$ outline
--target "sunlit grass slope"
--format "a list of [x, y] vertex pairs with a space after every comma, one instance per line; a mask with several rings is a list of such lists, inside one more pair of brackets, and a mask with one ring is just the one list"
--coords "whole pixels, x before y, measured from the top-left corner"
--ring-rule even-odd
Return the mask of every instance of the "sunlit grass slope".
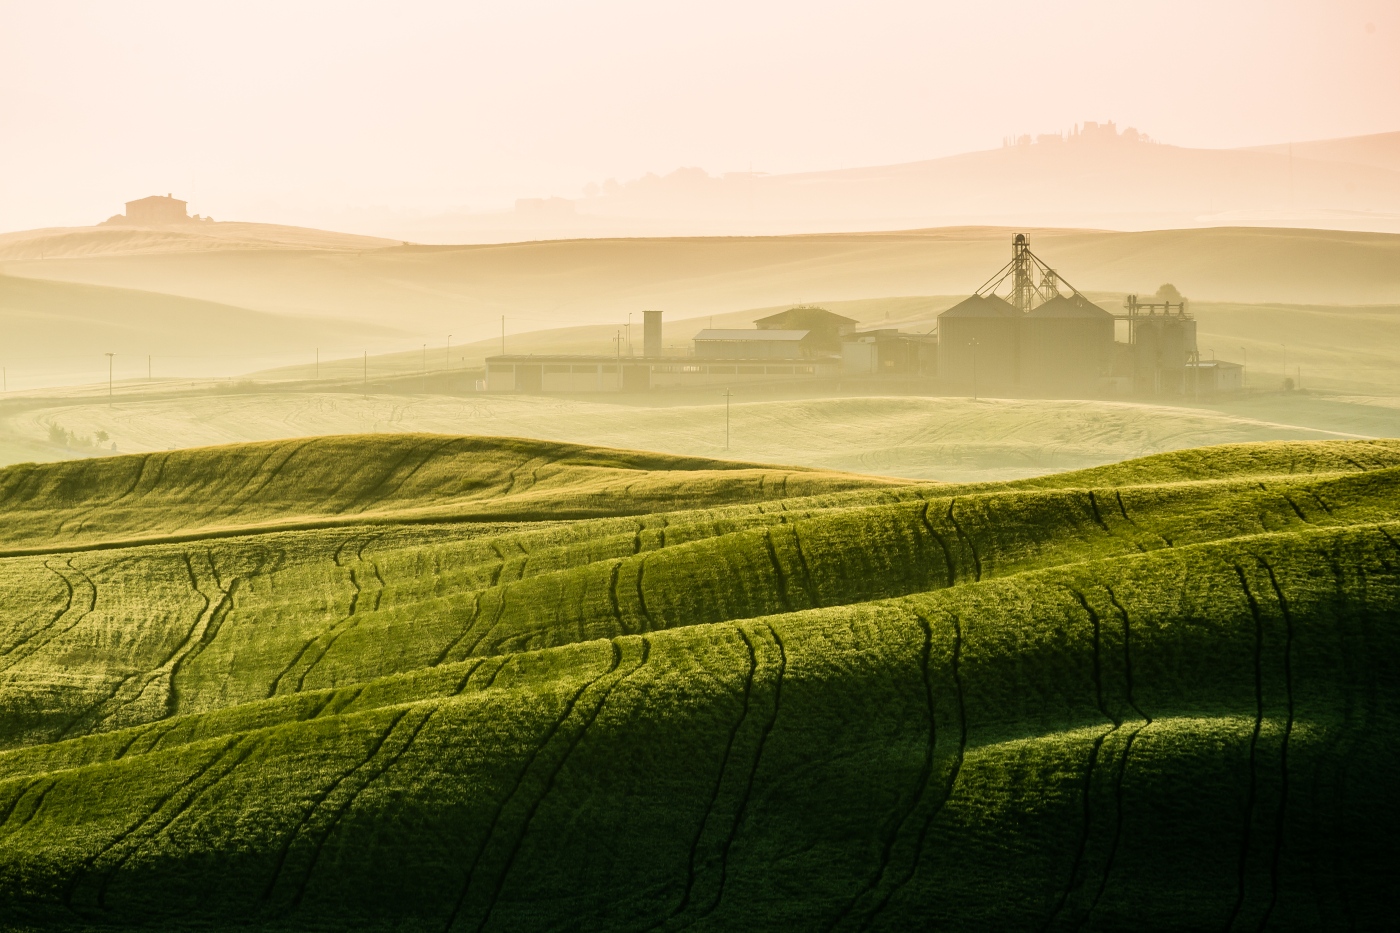
[[[0, 471], [10, 547], [51, 546], [52, 553], [0, 558], [0, 919], [30, 929], [670, 930], [1379, 928], [1388, 925], [1400, 808], [1394, 799], [1400, 598], [1400, 442], [1300, 442], [1199, 449], [1018, 483], [936, 487], [556, 445], [538, 483], [550, 496], [491, 514], [538, 451], [523, 442], [379, 437], [307, 445], [256, 491], [287, 444], [170, 454], [128, 507], [114, 478], [127, 460]], [[334, 526], [279, 528], [266, 523], [282, 513], [338, 517]], [[121, 546], [122, 535], [183, 530], [189, 540]], [[470, 476], [490, 477], [489, 494], [461, 494]], [[205, 530], [237, 520], [256, 526], [222, 537]], [[598, 482], [625, 486], [638, 496], [598, 496]], [[588, 507], [567, 511], [571, 486]]]
[[404, 434], [400, 435], [325, 437], [18, 466], [0, 472], [0, 553], [7, 544], [60, 547], [141, 536], [189, 535], [269, 525], [342, 523], [346, 521], [500, 519], [539, 521], [590, 516], [639, 514], [666, 509], [678, 501], [704, 505], [752, 501], [897, 482], [850, 475], [529, 440]]

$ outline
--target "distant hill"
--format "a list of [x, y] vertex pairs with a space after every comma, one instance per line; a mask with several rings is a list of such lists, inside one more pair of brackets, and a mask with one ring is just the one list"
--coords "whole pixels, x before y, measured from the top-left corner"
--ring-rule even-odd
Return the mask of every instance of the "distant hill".
[[387, 215], [366, 220], [403, 238], [424, 242], [482, 242], [535, 238], [786, 233], [900, 229], [977, 224], [1134, 230], [1235, 224], [1400, 232], [1400, 133], [1224, 150], [1157, 144], [1129, 129], [1120, 135], [1114, 126], [1088, 124], [1081, 134], [1028, 136], [1000, 148], [898, 164], [785, 174], [740, 172], [715, 175], [693, 167], [590, 187], [584, 197], [523, 199], [512, 212], [407, 219]]
[[1332, 139], [1279, 144], [1251, 148], [1245, 151], [1261, 152], [1286, 157], [1291, 153], [1294, 158], [1367, 166], [1393, 172], [1400, 172], [1400, 132], [1387, 133]]
[[1150, 292], [1167, 281], [1195, 300], [1308, 304], [1392, 304], [1400, 302], [1400, 235], [1242, 227], [1137, 232], [1024, 228], [959, 227], [899, 232], [785, 236], [562, 240], [465, 246], [395, 246], [376, 249], [199, 249], [0, 262], [6, 274], [166, 293], [269, 312], [349, 318], [421, 333], [425, 342], [441, 345], [450, 332], [456, 344], [499, 337], [502, 315], [510, 333], [589, 324], [616, 326], [646, 308], [663, 308], [671, 320], [793, 303], [927, 295], [967, 295], [1008, 259], [1013, 234], [1026, 231], [1034, 249], [1080, 290], [1105, 292]]
[[0, 234], [0, 261], [69, 258], [99, 255], [121, 255], [219, 250], [363, 250], [399, 244], [396, 240], [272, 224], [228, 222], [204, 222], [155, 226], [101, 225], [90, 227], [50, 228]]
[[905, 164], [786, 175], [729, 175], [716, 178], [691, 168], [662, 177], [650, 176], [576, 202], [576, 212], [586, 216], [718, 221], [730, 218], [794, 223], [800, 229], [864, 228], [966, 223], [1021, 224], [1129, 229], [1207, 224], [1214, 215], [1288, 211], [1371, 215], [1371, 229], [1400, 232], [1400, 166], [1396, 166], [1394, 134], [1378, 138], [1330, 141], [1294, 146], [1292, 158], [1275, 147], [1247, 150], [1208, 150], [1157, 144], [1123, 136], [1047, 137], [997, 149]]
[[94, 382], [108, 378], [106, 352], [117, 353], [114, 370], [117, 379], [144, 378], [148, 373], [147, 355], [154, 357], [149, 371], [161, 378], [177, 375], [234, 375], [248, 370], [248, 361], [262, 359], [271, 362], [306, 359], [320, 346], [344, 356], [355, 344], [395, 338], [393, 327], [364, 322], [263, 312], [212, 301], [136, 290], [0, 275], [0, 356], [8, 371], [9, 388], [70, 382]]

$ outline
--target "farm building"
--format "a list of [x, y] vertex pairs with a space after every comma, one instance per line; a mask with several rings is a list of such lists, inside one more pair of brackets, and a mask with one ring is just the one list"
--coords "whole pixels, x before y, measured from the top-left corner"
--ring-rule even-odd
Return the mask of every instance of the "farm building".
[[648, 358], [644, 357], [505, 355], [487, 358], [487, 391], [496, 393], [563, 394], [602, 392], [640, 392], [652, 389], [735, 385], [840, 375], [840, 361], [784, 359], [706, 359], [695, 357]]
[[895, 329], [878, 329], [873, 331], [845, 334], [841, 340], [842, 374], [853, 376], [880, 375], [914, 376], [934, 374], [937, 366], [937, 338], [931, 335], [903, 333]]
[[694, 337], [695, 356], [705, 358], [740, 359], [809, 359], [817, 355], [813, 342], [812, 332], [807, 330], [704, 329]]
[[169, 194], [165, 196], [152, 196], [125, 203], [125, 218], [128, 223], [156, 225], [187, 222], [189, 218], [187, 212], [187, 202], [177, 199]]
[[841, 353], [843, 338], [855, 332], [859, 323], [855, 320], [818, 307], [802, 305], [756, 320], [754, 325], [761, 331], [782, 331], [801, 330], [809, 332], [805, 348], [814, 353]]
[[1243, 389], [1243, 366], [1238, 363], [1216, 360], [1203, 360], [1187, 364], [1186, 368], [1187, 392], [1202, 396], [1212, 396], [1218, 394], [1237, 392]]
[[[643, 355], [500, 355], [486, 358], [486, 391], [503, 393], [562, 394], [601, 392], [639, 392], [659, 388], [677, 388], [784, 382], [852, 376], [907, 376], [930, 372], [936, 364], [934, 338], [888, 330], [858, 333], [853, 320], [819, 308], [799, 307], [759, 320], [755, 329], [706, 329], [697, 333], [689, 356], [663, 354], [661, 334], [662, 312], [645, 311]], [[780, 324], [805, 325], [784, 328]]]

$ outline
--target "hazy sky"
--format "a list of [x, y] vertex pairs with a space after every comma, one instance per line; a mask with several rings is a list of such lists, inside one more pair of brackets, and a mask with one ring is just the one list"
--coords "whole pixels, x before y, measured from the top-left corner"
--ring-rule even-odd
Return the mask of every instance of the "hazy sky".
[[521, 196], [578, 195], [585, 183], [695, 165], [709, 170], [787, 172], [908, 161], [997, 146], [1005, 134], [1061, 130], [1079, 121], [1113, 119], [1179, 145], [1221, 147], [1400, 130], [1400, 2], [1393, 0], [1235, 0], [975, 2], [822, 2], [409, 2], [73, 2], [0, 0], [0, 230], [95, 222], [120, 211], [124, 200], [171, 190], [214, 217], [334, 226], [358, 209], [380, 207], [428, 213], [502, 208]]

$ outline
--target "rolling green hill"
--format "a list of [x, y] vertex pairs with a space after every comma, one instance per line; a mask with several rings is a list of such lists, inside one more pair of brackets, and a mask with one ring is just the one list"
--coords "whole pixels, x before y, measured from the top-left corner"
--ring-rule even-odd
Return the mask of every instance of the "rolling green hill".
[[1400, 810], [1393, 798], [1400, 649], [1400, 441], [1254, 443], [1185, 451], [1010, 484], [929, 485], [526, 441], [409, 436], [340, 438], [7, 468], [0, 481], [0, 911], [15, 929], [718, 930], [1377, 928], [1389, 925]]

